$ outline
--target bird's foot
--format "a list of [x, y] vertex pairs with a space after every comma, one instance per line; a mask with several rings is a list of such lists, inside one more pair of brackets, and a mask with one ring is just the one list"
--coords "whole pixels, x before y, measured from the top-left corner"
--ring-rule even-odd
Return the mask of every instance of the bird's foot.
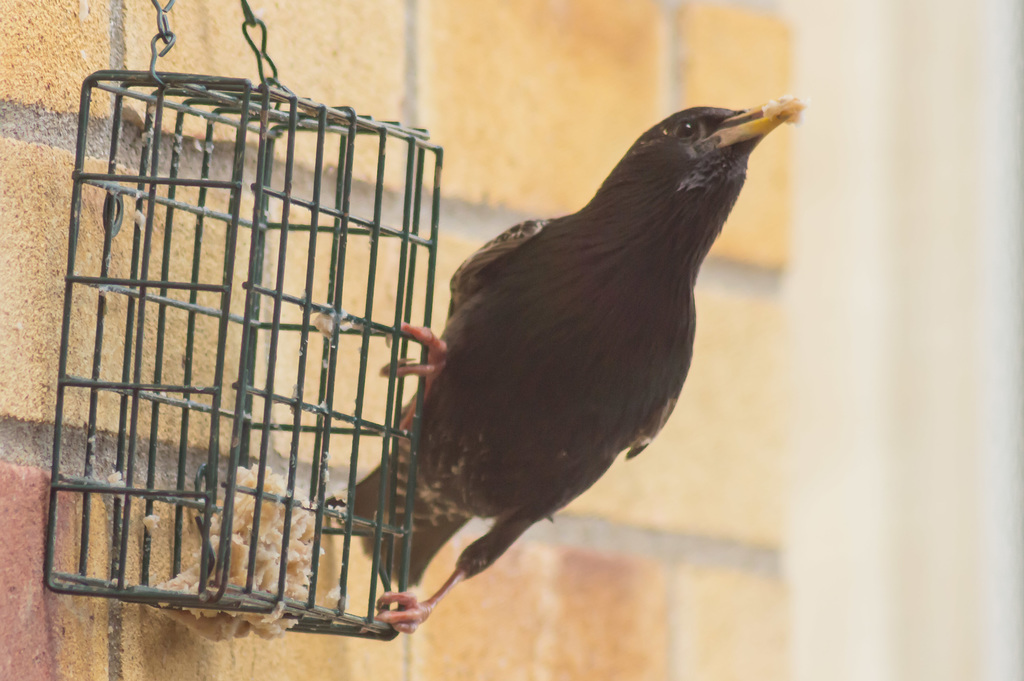
[[[447, 357], [447, 344], [427, 327], [414, 326], [404, 322], [401, 327], [402, 332], [406, 333], [428, 348], [427, 362], [420, 364], [413, 364], [406, 360], [399, 360], [394, 372], [398, 378], [410, 375], [417, 375], [425, 378], [424, 398], [429, 392], [434, 378], [441, 372], [445, 365]], [[405, 407], [407, 408], [400, 421], [400, 428], [410, 430], [413, 421], [415, 400]], [[392, 367], [390, 363], [381, 368], [381, 376], [388, 376]]]
[[[401, 327], [402, 332], [411, 336], [428, 348], [428, 357], [426, 363], [416, 364], [410, 363], [409, 360], [400, 360], [396, 368], [396, 376], [401, 377], [412, 375], [422, 376], [430, 380], [442, 370], [446, 362], [447, 356], [447, 346], [445, 342], [433, 333], [431, 329], [403, 323]], [[392, 367], [390, 363], [381, 368], [381, 376], [388, 376]]]
[[[387, 592], [378, 599], [376, 620], [387, 623], [402, 633], [412, 634], [426, 619], [437, 605], [456, 585], [468, 577], [467, 572], [461, 568], [457, 568], [439, 590], [427, 600], [421, 601], [413, 594], [409, 592]], [[390, 604], [398, 604], [399, 610], [389, 610]]]
[[[428, 618], [435, 604], [432, 600], [420, 602], [415, 595], [410, 592], [388, 592], [378, 598], [376, 620], [390, 624], [393, 628], [402, 633], [411, 634]], [[389, 610], [391, 604], [397, 604], [400, 608], [396, 610]]]

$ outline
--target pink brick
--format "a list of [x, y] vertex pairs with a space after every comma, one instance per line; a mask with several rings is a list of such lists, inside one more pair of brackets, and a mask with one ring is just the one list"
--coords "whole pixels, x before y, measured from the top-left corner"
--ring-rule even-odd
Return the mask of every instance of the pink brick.
[[4, 556], [0, 563], [0, 648], [0, 678], [24, 681], [47, 681], [57, 678], [57, 633], [55, 623], [57, 606], [56, 595], [44, 588], [43, 567], [46, 511], [48, 504], [49, 473], [41, 469], [0, 462], [0, 525], [3, 529], [2, 541]]

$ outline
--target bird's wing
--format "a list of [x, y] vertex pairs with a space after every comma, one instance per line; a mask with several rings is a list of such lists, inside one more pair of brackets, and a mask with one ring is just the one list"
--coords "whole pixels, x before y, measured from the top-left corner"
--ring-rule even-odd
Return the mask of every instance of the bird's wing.
[[626, 456], [627, 460], [636, 456], [646, 448], [653, 440], [663, 427], [674, 409], [678, 398], [671, 399], [662, 410], [655, 412], [649, 420], [637, 435], [636, 439], [631, 444]]
[[449, 311], [449, 319], [462, 304], [476, 293], [493, 273], [494, 269], [490, 266], [512, 252], [540, 231], [547, 224], [548, 220], [528, 220], [506, 230], [483, 246], [463, 262], [451, 279], [451, 301]]

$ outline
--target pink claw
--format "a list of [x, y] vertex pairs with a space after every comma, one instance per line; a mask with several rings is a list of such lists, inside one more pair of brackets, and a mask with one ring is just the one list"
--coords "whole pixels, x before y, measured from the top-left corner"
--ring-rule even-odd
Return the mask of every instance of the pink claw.
[[[413, 633], [429, 616], [438, 603], [459, 583], [467, 578], [467, 573], [458, 567], [445, 583], [433, 596], [422, 602], [411, 592], [387, 592], [378, 599], [376, 606], [378, 611], [375, 619], [391, 625], [399, 632], [409, 634]], [[388, 610], [390, 604], [399, 604], [400, 610]]]
[[[447, 356], [447, 346], [445, 342], [434, 334], [430, 328], [414, 326], [404, 322], [401, 327], [402, 332], [408, 334], [428, 348], [428, 355], [427, 362], [422, 364], [413, 364], [408, 360], [400, 360], [396, 369], [396, 375], [400, 377], [410, 375], [416, 375], [431, 378], [441, 371], [445, 364]], [[381, 375], [385, 376], [389, 374], [392, 364], [388, 364], [381, 368]]]
[[[414, 364], [407, 360], [400, 360], [395, 368], [396, 376], [400, 378], [412, 375], [425, 377], [424, 399], [428, 394], [434, 379], [444, 368], [447, 358], [447, 344], [427, 327], [414, 326], [404, 322], [401, 326], [402, 331], [427, 347], [428, 351], [427, 362], [420, 364]], [[409, 408], [403, 416], [400, 427], [407, 430], [411, 427], [413, 415], [413, 409]], [[388, 376], [393, 365], [388, 364], [381, 368], [381, 376]]]
[[[389, 592], [378, 598], [376, 620], [389, 624], [401, 633], [411, 634], [428, 618], [433, 609], [433, 604], [428, 602], [420, 603], [416, 596], [409, 592]], [[388, 609], [391, 604], [398, 604], [401, 609], [393, 610]]]

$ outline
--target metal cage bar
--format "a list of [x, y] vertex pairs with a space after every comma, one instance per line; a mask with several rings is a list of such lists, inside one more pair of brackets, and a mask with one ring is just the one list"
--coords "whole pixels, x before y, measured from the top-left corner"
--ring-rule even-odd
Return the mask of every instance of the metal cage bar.
[[[72, 191], [45, 563], [46, 584], [57, 592], [107, 597], [173, 608], [202, 608], [263, 617], [280, 615], [294, 630], [390, 639], [396, 632], [372, 618], [379, 589], [406, 588], [411, 537], [412, 499], [398, 493], [397, 474], [414, 481], [421, 397], [415, 397], [412, 429], [401, 428], [403, 404], [410, 393], [395, 368], [412, 353], [402, 322], [429, 325], [436, 258], [441, 151], [424, 133], [296, 96], [282, 88], [211, 76], [101, 70], [83, 83]], [[102, 169], [88, 159], [90, 102], [98, 96], [112, 99], [109, 139]], [[352, 510], [363, 463], [383, 471], [376, 515], [358, 518]], [[373, 379], [368, 369], [376, 360], [391, 366], [385, 377]], [[399, 441], [410, 440], [411, 462], [398, 462]], [[403, 148], [391, 164], [386, 153], [393, 143]], [[385, 251], [394, 269], [386, 273], [378, 264]], [[419, 228], [425, 212], [430, 216], [429, 237]], [[352, 544], [357, 536], [371, 549], [365, 554]], [[128, 219], [132, 237], [119, 228]]]

